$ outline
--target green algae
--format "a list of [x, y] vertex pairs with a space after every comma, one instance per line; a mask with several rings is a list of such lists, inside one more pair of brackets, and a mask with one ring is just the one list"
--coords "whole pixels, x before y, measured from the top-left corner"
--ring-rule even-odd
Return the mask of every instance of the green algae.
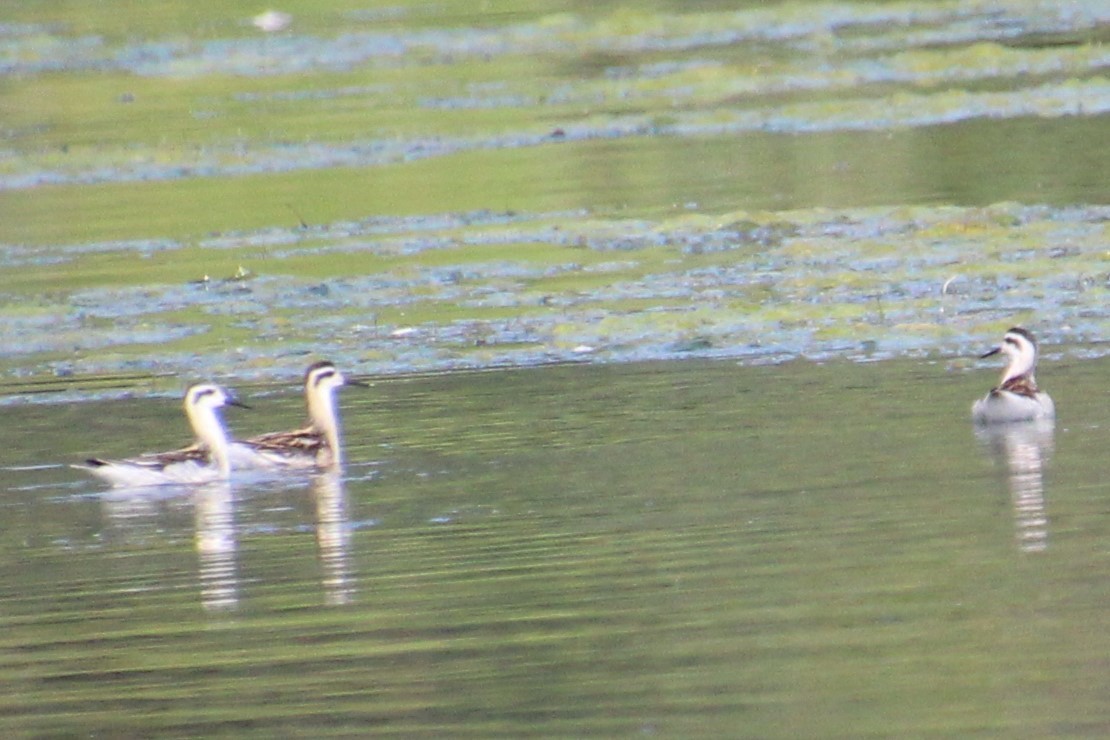
[[0, 253], [0, 368], [19, 375], [110, 373], [137, 367], [279, 368], [289, 354], [335, 353], [372, 372], [573, 359], [630, 359], [690, 353], [749, 357], [857, 352], [957, 351], [1009, 321], [1029, 321], [1055, 343], [1096, 341], [1105, 330], [1106, 84], [1099, 11], [1083, 3], [1062, 15], [1034, 1], [987, 12], [951, 3], [810, 4], [732, 9], [596, 8], [574, 14], [545, 3], [504, 7], [490, 16], [407, 5], [382, 16], [345, 3], [316, 14], [295, 9], [291, 31], [264, 38], [235, 10], [203, 3], [184, 13], [123, 6], [134, 22], [122, 36], [97, 4], [72, 3], [65, 21], [40, 3], [21, 7], [2, 31], [12, 71], [0, 88], [3, 129]]
[[[241, 367], [281, 372], [282, 357], [292, 352], [323, 352], [378, 373], [392, 367], [444, 367], [548, 361], [599, 354], [607, 358], [657, 357], [690, 352], [759, 357], [768, 351], [815, 355], [851, 349], [889, 355], [915, 348], [960, 347], [1013, 323], [1064, 315], [1069, 339], [1096, 338], [1105, 327], [1105, 219], [1102, 208], [1073, 209], [1066, 215], [1050, 209], [1001, 204], [987, 208], [814, 210], [681, 215], [660, 220], [513, 214], [514, 225], [496, 224], [493, 214], [475, 215], [473, 227], [459, 226], [465, 219], [441, 219], [438, 229], [422, 219], [390, 225], [386, 236], [352, 223], [307, 234], [291, 228], [289, 240], [269, 238], [246, 253], [233, 245], [257, 241], [250, 231], [221, 237], [220, 248], [192, 246], [157, 250], [140, 261], [107, 245], [54, 268], [71, 278], [51, 281], [53, 296], [32, 312], [18, 296], [35, 292], [43, 283], [22, 280], [22, 267], [8, 271], [0, 286], [12, 310], [2, 312], [10, 339], [8, 367], [64, 368], [67, 373], [98, 374], [144, 365], [168, 371], [202, 357], [222, 373]], [[132, 269], [169, 279], [125, 290]], [[191, 277], [215, 265], [223, 269], [205, 282]], [[75, 319], [50, 304], [68, 302], [81, 313]], [[59, 325], [44, 337], [43, 320]]]
[[[771, 129], [789, 131], [915, 127], [977, 117], [1097, 115], [1105, 110], [1107, 57], [1099, 40], [1101, 13], [1083, 3], [1062, 15], [1036, 2], [1010, 4], [999, 13], [966, 11], [959, 4], [850, 4], [673, 13], [604, 8], [580, 15], [545, 13], [542, 5], [500, 17], [524, 16], [504, 25], [427, 29], [411, 11], [386, 27], [343, 20], [345, 11], [310, 17], [289, 35], [262, 39], [244, 19], [178, 26], [199, 29], [196, 41], [137, 25], [135, 35], [120, 41], [110, 31], [93, 38], [85, 69], [79, 55], [57, 68], [20, 67], [19, 45], [34, 46], [32, 35], [13, 33], [14, 70], [0, 99], [7, 124], [8, 156], [0, 158], [0, 170], [13, 183], [204, 177], [357, 164], [373, 166], [473, 149], [543, 146], [555, 132], [573, 139]], [[43, 22], [44, 33], [64, 38], [82, 25]], [[1035, 28], [1040, 44], [1018, 44], [1010, 27]], [[194, 17], [224, 19], [229, 11], [203, 3]], [[98, 8], [73, 7], [72, 18], [98, 17]], [[318, 32], [326, 18], [336, 25], [331, 36]], [[1055, 33], [1068, 43], [1045, 43]]]

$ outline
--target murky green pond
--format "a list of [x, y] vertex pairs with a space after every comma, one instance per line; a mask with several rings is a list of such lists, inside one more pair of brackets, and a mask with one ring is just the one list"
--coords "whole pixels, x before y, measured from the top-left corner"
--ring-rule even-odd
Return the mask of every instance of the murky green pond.
[[[0, 728], [6, 736], [117, 735], [668, 736], [1097, 736], [1108, 729], [1107, 531], [1106, 406], [1083, 402], [1105, 385], [1106, 361], [1057, 364], [1043, 374], [1063, 413], [1054, 435], [977, 440], [967, 418], [968, 403], [994, 375], [952, 373], [944, 362], [806, 363], [750, 368], [731, 362], [681, 362], [552, 368], [381, 380], [368, 390], [347, 389], [343, 398], [350, 462], [345, 479], [291, 479], [141, 495], [111, 492], [66, 468], [15, 470], [18, 465], [78, 459], [86, 450], [125, 451], [139, 435], [155, 447], [181, 440], [177, 403], [141, 401], [8, 408], [0, 563], [3, 587]], [[254, 388], [253, 411], [236, 412], [231, 425], [242, 434], [279, 426], [300, 414], [299, 395]]]
[[[1110, 80], [1110, 19], [1103, 1], [775, 3], [289, 2], [265, 19], [233, 2], [9, 2], [0, 13], [0, 734], [4, 736], [774, 736], [1107, 736], [1106, 359], [1110, 326]], [[178, 400], [186, 383], [213, 378], [251, 397], [256, 410], [227, 415], [237, 435], [291, 427], [302, 414], [294, 383], [307, 363], [325, 357], [376, 386], [343, 394], [350, 463], [342, 478], [249, 479], [195, 490], [108, 493], [65, 463], [178, 446], [187, 440]], [[972, 359], [1017, 323], [1035, 331], [1045, 352], [1039, 376], [1061, 411], [1057, 428], [975, 436], [967, 408], [998, 376]]]
[[590, 5], [560, 3], [434, 4], [297, 3], [285, 29], [265, 34], [236, 6], [207, 2], [113, 5], [86, 0], [60, 5], [21, 3], [0, 30], [0, 255], [0, 372], [6, 376], [225, 375], [273, 380], [296, 377], [303, 353], [316, 353], [371, 374], [531, 364], [589, 356], [611, 361], [699, 356], [795, 357], [964, 353], [1021, 321], [1053, 344], [1096, 345], [1106, 337], [1110, 150], [1109, 22], [1102, 2], [950, 2]]

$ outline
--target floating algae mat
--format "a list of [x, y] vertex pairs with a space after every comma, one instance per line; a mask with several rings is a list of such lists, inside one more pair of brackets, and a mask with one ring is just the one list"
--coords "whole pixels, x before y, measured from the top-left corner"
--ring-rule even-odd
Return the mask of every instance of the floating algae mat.
[[[1038, 324], [1047, 345], [1095, 343], [1105, 330], [1108, 207], [1061, 209], [1002, 205], [988, 208], [882, 208], [677, 216], [663, 221], [598, 219], [586, 213], [522, 214], [475, 213], [413, 219], [372, 219], [311, 227], [220, 234], [194, 244], [125, 242], [62, 250], [46, 247], [8, 247], [4, 253], [4, 291], [13, 298], [1, 316], [8, 368], [73, 376], [127, 372], [232, 374], [265, 377], [299, 371], [302, 355], [326, 355], [362, 372], [382, 373], [595, 359], [610, 361], [688, 356], [725, 356], [764, 362], [803, 356], [878, 358], [936, 350], [972, 352], [1012, 322]], [[148, 274], [172, 275], [182, 263], [193, 265], [190, 279], [133, 285], [84, 286], [85, 274], [138, 261]], [[50, 283], [35, 280], [51, 254]]]
[[359, 372], [385, 373], [541, 363], [705, 356], [767, 363], [799, 356], [868, 358], [973, 351], [1013, 323], [1027, 323], [1053, 348], [1098, 355], [1107, 327], [1108, 130], [1107, 15], [1104, 5], [908, 3], [793, 4], [722, 11], [599, 8], [571, 14], [558, 4], [506, 5], [495, 15], [455, 6], [399, 5], [376, 11], [345, 3], [293, 14], [289, 29], [266, 35], [219, 3], [171, 4], [158, 16], [137, 7], [108, 15], [95, 3], [19, 7], [0, 29], [0, 110], [0, 372], [12, 379], [234, 375], [263, 379], [295, 376], [308, 355], [329, 356]]

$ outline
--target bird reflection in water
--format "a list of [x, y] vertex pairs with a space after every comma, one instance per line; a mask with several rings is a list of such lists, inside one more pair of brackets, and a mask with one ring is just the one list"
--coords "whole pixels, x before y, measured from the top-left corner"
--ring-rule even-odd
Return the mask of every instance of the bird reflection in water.
[[235, 527], [234, 504], [231, 487], [225, 480], [198, 487], [194, 493], [195, 531], [195, 543], [199, 558], [199, 573], [202, 603], [206, 609], [214, 611], [236, 609], [239, 602], [239, 585], [237, 565], [238, 544]]
[[[235, 495], [236, 486], [226, 481], [213, 481], [202, 485], [125, 489], [113, 489], [100, 498], [106, 517], [112, 524], [113, 539], [141, 544], [164, 543], [168, 532], [179, 529], [184, 522], [171, 523], [175, 514], [192, 505], [192, 536], [198, 559], [198, 576], [202, 606], [209, 611], [237, 610], [241, 597], [239, 566], [239, 533], [236, 510], [246, 499]], [[345, 486], [340, 472], [334, 469], [314, 474], [307, 482], [313, 506], [316, 557], [319, 562], [325, 604], [335, 606], [350, 603], [356, 590], [351, 573], [351, 527]], [[307, 495], [303, 482], [288, 490], [288, 495], [298, 497]]]
[[354, 585], [350, 573], [350, 551], [351, 531], [348, 512], [346, 491], [341, 476], [337, 471], [332, 470], [315, 474], [312, 479], [312, 493], [314, 498], [316, 517], [316, 537], [318, 558], [320, 562], [326, 603], [330, 605], [342, 605], [350, 602], [354, 593]]
[[1016, 530], [1019, 547], [1026, 552], [1040, 552], [1047, 549], [1049, 525], [1045, 501], [1044, 473], [1054, 448], [1054, 422], [1050, 419], [976, 427], [975, 435], [999, 465], [1006, 469], [1008, 485], [1014, 510]]

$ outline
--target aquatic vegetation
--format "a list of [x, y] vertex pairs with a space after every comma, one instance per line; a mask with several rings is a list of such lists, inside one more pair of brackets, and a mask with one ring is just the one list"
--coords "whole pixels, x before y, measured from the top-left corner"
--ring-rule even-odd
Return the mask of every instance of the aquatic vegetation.
[[[386, 165], [474, 151], [657, 135], [686, 136], [763, 131], [790, 133], [919, 127], [979, 118], [1105, 114], [1110, 106], [1104, 71], [1110, 63], [1104, 44], [1073, 42], [1088, 35], [1094, 42], [1107, 18], [1098, 3], [1071, 3], [1066, 14], [1048, 2], [1028, 2], [970, 9], [959, 3], [906, 3], [881, 5], [841, 3], [675, 14], [623, 11], [593, 15], [552, 14], [498, 27], [435, 28], [399, 25], [387, 31], [361, 29], [362, 15], [351, 15], [330, 35], [307, 32], [260, 36], [241, 18], [225, 35], [142, 39], [67, 34], [65, 25], [12, 24], [0, 37], [0, 70], [10, 75], [4, 95], [7, 151], [0, 153], [0, 189], [25, 188], [46, 184], [165, 180]], [[1069, 43], [1037, 44], [1053, 33]]]
[[[911, 350], [960, 350], [1017, 316], [1035, 317], [1047, 345], [1095, 341], [1107, 324], [1106, 208], [1057, 209], [1000, 204], [990, 208], [884, 208], [723, 214], [713, 219], [700, 214], [660, 220], [601, 219], [588, 214], [443, 214], [388, 223], [377, 220], [278, 233], [274, 228], [217, 237], [199, 247], [154, 250], [144, 258], [155, 274], [190, 253], [203, 264], [205, 253], [235, 252], [244, 262], [241, 272], [137, 287], [62, 288], [34, 314], [26, 313], [19, 272], [42, 269], [37, 264], [13, 264], [0, 283], [4, 367], [51, 368], [91, 375], [133, 370], [155, 351], [160, 371], [189, 373], [201, 360], [215, 371], [232, 372], [245, 363], [256, 377], [297, 371], [284, 357], [292, 353], [319, 352], [366, 373], [592, 359], [623, 360], [690, 355], [755, 359], [771, 354], [819, 357], [866, 351], [867, 357], [895, 356]], [[64, 267], [79, 273], [86, 261], [103, 258], [105, 245], [73, 251]], [[120, 243], [120, 253], [133, 252], [134, 244]]]
[[105, 372], [246, 373], [261, 379], [300, 371], [288, 358], [320, 352], [362, 373], [550, 362], [708, 356], [759, 362], [796, 356], [891, 356], [913, 352], [955, 352], [1012, 320], [1035, 321], [1046, 344], [1082, 348], [1106, 335], [1105, 115], [1110, 109], [1103, 3], [895, 3], [802, 3], [724, 11], [530, 7], [482, 17], [408, 5], [381, 11], [340, 3], [317, 17], [296, 13], [281, 32], [262, 34], [234, 8], [207, 3], [137, 15], [126, 34], [100, 4], [76, 3], [63, 18], [40, 6], [17, 7], [0, 31], [3, 125], [0, 129], [0, 373], [89, 377]]

